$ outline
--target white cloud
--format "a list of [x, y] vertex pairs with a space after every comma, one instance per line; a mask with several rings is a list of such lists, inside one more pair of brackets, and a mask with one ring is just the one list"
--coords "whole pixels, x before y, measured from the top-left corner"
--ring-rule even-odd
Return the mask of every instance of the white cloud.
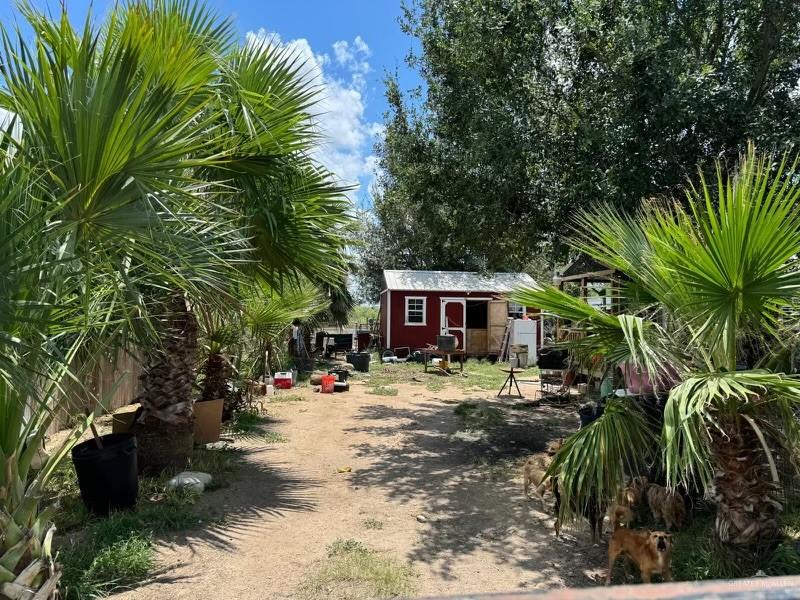
[[316, 54], [306, 39], [302, 38], [283, 42], [279, 35], [260, 29], [246, 34], [247, 42], [251, 44], [284, 46], [304, 63], [303, 74], [322, 90], [316, 120], [324, 141], [315, 153], [317, 159], [342, 180], [351, 184], [363, 184], [372, 178], [375, 168], [375, 158], [371, 153], [376, 137], [382, 134], [383, 127], [380, 123], [368, 122], [365, 117], [365, 76], [370, 70], [368, 59], [372, 54], [365, 41], [359, 35], [351, 43], [345, 40], [336, 41], [332, 46], [335, 63], [327, 53]]

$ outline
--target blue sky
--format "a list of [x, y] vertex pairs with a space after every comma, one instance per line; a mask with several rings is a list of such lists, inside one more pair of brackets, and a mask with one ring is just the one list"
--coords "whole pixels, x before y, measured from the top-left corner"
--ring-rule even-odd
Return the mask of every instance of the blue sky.
[[[342, 179], [361, 184], [354, 197], [362, 208], [369, 205], [368, 187], [374, 172], [373, 144], [380, 131], [386, 105], [383, 95], [383, 80], [386, 72], [399, 71], [402, 88], [407, 89], [419, 84], [418, 78], [405, 67], [404, 59], [412, 47], [412, 41], [400, 31], [397, 19], [401, 12], [399, 0], [207, 0], [221, 15], [231, 17], [242, 40], [286, 44], [306, 58], [310, 75], [325, 89], [319, 124], [329, 141], [317, 151], [319, 159]], [[90, 5], [98, 18], [114, 4], [114, 0], [64, 0], [73, 21], [83, 21]], [[0, 0], [0, 20], [7, 25], [15, 18], [14, 1]], [[59, 10], [58, 0], [32, 0], [35, 7]]]

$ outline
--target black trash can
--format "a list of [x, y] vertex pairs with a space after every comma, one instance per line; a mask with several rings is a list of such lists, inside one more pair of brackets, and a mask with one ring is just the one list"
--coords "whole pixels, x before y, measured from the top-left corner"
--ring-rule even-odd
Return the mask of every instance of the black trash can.
[[583, 428], [589, 425], [600, 417], [604, 412], [604, 405], [596, 405], [593, 403], [588, 403], [581, 406], [577, 411], [580, 419], [580, 427]]
[[76, 445], [72, 450], [72, 457], [83, 501], [89, 511], [97, 515], [106, 516], [111, 511], [129, 509], [135, 506], [138, 493], [138, 468], [136, 439], [133, 434], [109, 434], [101, 436], [102, 449], [98, 447], [94, 438]]
[[369, 367], [371, 356], [370, 352], [364, 352], [362, 353], [348, 353], [346, 357], [348, 362], [359, 372], [369, 372]]

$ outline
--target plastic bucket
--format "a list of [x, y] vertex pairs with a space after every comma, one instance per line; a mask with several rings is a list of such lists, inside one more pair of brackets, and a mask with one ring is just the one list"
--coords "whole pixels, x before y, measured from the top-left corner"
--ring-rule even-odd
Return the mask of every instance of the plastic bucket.
[[333, 393], [336, 381], [336, 377], [332, 375], [322, 375], [321, 392], [324, 393]]
[[95, 438], [85, 441], [72, 448], [72, 459], [76, 472], [82, 499], [88, 510], [95, 514], [103, 516], [108, 515], [110, 511], [134, 508], [138, 493], [138, 468], [137, 445], [135, 435], [126, 434], [108, 434], [100, 437], [103, 448], [98, 448]]

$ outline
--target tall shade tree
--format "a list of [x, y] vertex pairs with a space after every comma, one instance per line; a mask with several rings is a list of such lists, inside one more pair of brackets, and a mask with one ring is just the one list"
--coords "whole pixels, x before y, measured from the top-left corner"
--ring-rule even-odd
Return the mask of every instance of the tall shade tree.
[[388, 104], [385, 133], [376, 152], [380, 168], [371, 225], [366, 230], [362, 265], [372, 301], [377, 301], [383, 268], [529, 270], [530, 257], [545, 253], [556, 261], [565, 259], [563, 224], [576, 211], [600, 202], [631, 210], [644, 197], [672, 195], [679, 199], [685, 175], [700, 163], [710, 176], [715, 158], [734, 161], [751, 138], [764, 147], [798, 141], [800, 97], [796, 92], [800, 69], [800, 5], [792, 0], [518, 0], [414, 0], [407, 2], [400, 24], [416, 43], [408, 64], [425, 83], [417, 90], [404, 91], [394, 75], [385, 84]]
[[[798, 160], [756, 153], [752, 146], [730, 174], [718, 164], [715, 179], [709, 182], [701, 174], [698, 185], [687, 188], [685, 204], [649, 202], [633, 217], [605, 207], [581, 214], [574, 229], [574, 247], [625, 276], [618, 288], [623, 313], [612, 316], [550, 286], [517, 291], [513, 299], [575, 322], [586, 334], [571, 347], [579, 356], [602, 356], [609, 366], [626, 364], [647, 371], [663, 391], [669, 390], [660, 440], [648, 434], [647, 419], [626, 417], [639, 409], [609, 410], [600, 420], [572, 436], [550, 470], [559, 477], [565, 515], [582, 507], [594, 493], [609, 499], [626, 475], [634, 475], [647, 457], [662, 453], [670, 486], [699, 484], [717, 504], [716, 535], [737, 559], [755, 558], [778, 540], [782, 498], [775, 454], [795, 448], [800, 430], [794, 413], [800, 404], [800, 381], [795, 377], [758, 367], [770, 352], [780, 350], [780, 334], [800, 297], [800, 187], [797, 183]], [[760, 356], [743, 356], [744, 348], [767, 348]]]

